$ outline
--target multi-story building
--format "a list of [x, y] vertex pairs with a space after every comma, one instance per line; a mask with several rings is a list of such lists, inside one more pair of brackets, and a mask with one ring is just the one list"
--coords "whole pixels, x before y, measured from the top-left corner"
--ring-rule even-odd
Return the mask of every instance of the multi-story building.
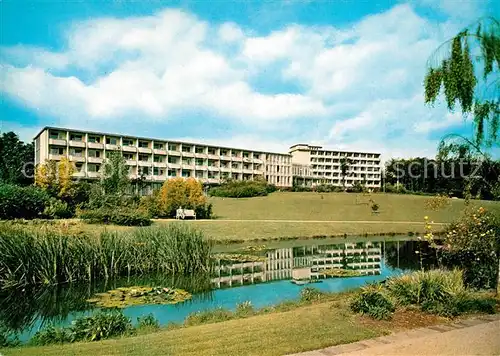
[[47, 160], [60, 160], [63, 156], [76, 164], [75, 178], [95, 179], [100, 177], [101, 168], [106, 157], [115, 151], [121, 152], [126, 161], [131, 179], [143, 177], [146, 183], [144, 195], [160, 187], [165, 180], [174, 177], [193, 177], [205, 183], [216, 184], [228, 178], [239, 180], [251, 180], [259, 177], [279, 187], [292, 187], [291, 154], [285, 154], [216, 146], [199, 143], [192, 143], [163, 139], [156, 139], [97, 132], [84, 131], [53, 127], [44, 127], [35, 138], [35, 164], [43, 163]]
[[[297, 144], [289, 148], [292, 159], [292, 174], [296, 184], [306, 186], [314, 186], [320, 184], [330, 184], [336, 186], [352, 186], [357, 182], [363, 184], [368, 188], [380, 188], [381, 184], [381, 168], [380, 166], [381, 158], [379, 153], [371, 153], [355, 151], [351, 152], [324, 149], [320, 146], [314, 146], [306, 144]], [[341, 173], [343, 164], [347, 169], [345, 176]]]

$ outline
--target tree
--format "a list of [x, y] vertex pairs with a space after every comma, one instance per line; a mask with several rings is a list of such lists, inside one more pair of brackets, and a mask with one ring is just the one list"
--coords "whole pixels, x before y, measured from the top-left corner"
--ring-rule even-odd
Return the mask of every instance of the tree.
[[352, 162], [349, 158], [345, 157], [344, 157], [340, 159], [340, 165], [342, 178], [342, 182], [344, 190], [345, 190], [345, 182], [349, 168], [352, 163]]
[[35, 184], [48, 192], [51, 196], [64, 199], [72, 196], [74, 184], [72, 176], [75, 171], [74, 164], [64, 157], [59, 162], [48, 160], [44, 163], [38, 165], [35, 176]]
[[203, 188], [200, 182], [193, 178], [184, 179], [179, 177], [180, 178], [175, 178], [165, 181], [158, 196], [158, 201], [157, 203], [159, 212], [161, 216], [171, 217], [175, 215], [175, 211], [179, 208], [196, 209], [205, 205], [207, 200], [203, 194]]
[[130, 184], [130, 180], [128, 176], [128, 169], [125, 159], [120, 152], [112, 152], [109, 157], [105, 160], [101, 180], [101, 185], [105, 195], [111, 195], [124, 196], [129, 192]]
[[481, 153], [481, 146], [490, 147], [498, 143], [498, 132], [500, 125], [500, 101], [498, 93], [500, 92], [500, 82], [498, 74], [500, 62], [500, 23], [493, 17], [480, 20], [463, 30], [454, 37], [441, 45], [434, 53], [429, 60], [427, 73], [424, 80], [426, 104], [434, 104], [443, 89], [446, 102], [449, 110], [453, 112], [458, 104], [465, 118], [472, 115], [475, 130], [474, 137], [470, 139], [454, 134], [447, 136], [442, 145], [455, 152], [463, 149], [463, 145], [471, 147]]
[[0, 137], [0, 181], [4, 183], [23, 185], [28, 185], [33, 183], [34, 159], [34, 148], [32, 143], [25, 143], [19, 140], [19, 137], [13, 132], [2, 133]]

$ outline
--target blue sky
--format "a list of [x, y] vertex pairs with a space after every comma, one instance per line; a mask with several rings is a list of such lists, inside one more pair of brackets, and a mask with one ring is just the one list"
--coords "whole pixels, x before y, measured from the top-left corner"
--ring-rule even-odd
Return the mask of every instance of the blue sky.
[[283, 151], [296, 142], [309, 142], [333, 148], [375, 150], [383, 153], [384, 158], [421, 155], [433, 156], [440, 138], [447, 132], [467, 133], [471, 126], [458, 113], [449, 114], [442, 104], [430, 109], [424, 105], [422, 84], [427, 58], [437, 46], [481, 15], [499, 13], [499, 5], [496, 1], [422, 0], [409, 1], [366, 0], [200, 1], [50, 1], [2, 0], [0, 4], [0, 112], [2, 131], [15, 130], [27, 141], [43, 126], [50, 125], [224, 144], [251, 148]]

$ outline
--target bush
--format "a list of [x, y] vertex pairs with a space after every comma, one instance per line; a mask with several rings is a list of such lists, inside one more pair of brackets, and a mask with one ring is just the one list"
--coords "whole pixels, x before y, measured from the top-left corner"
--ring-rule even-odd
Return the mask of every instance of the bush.
[[245, 317], [253, 315], [255, 312], [255, 311], [250, 301], [247, 301], [237, 304], [236, 308], [235, 313], [238, 317]]
[[120, 225], [125, 226], [147, 226], [151, 225], [150, 217], [142, 211], [122, 208], [113, 210], [105, 208], [99, 208], [101, 209], [81, 211], [79, 214], [79, 218], [86, 221], [88, 223], [95, 224], [99, 223]]
[[209, 204], [199, 205], [195, 207], [196, 218], [199, 219], [208, 219], [212, 218], [213, 213], [212, 210], [212, 204], [208, 203]]
[[124, 315], [121, 311], [105, 312], [101, 311], [91, 316], [87, 316], [76, 319], [71, 326], [72, 341], [96, 341], [122, 335], [131, 331], [132, 327], [130, 319]]
[[7, 329], [4, 325], [0, 324], [0, 348], [14, 347], [19, 346], [20, 342], [17, 336], [11, 336], [8, 327]]
[[230, 320], [234, 315], [228, 310], [219, 307], [219, 308], [204, 311], [200, 311], [189, 314], [185, 321], [185, 325], [191, 326], [194, 325], [198, 325], [202, 324], [213, 323]]
[[152, 315], [154, 314], [150, 314], [137, 318], [137, 324], [136, 328], [141, 329], [145, 329], [156, 330], [160, 328], [160, 326], [159, 321]]
[[371, 284], [364, 287], [356, 294], [350, 304], [350, 307], [352, 311], [357, 313], [366, 314], [376, 319], [390, 319], [391, 315], [395, 310], [395, 307], [387, 292], [382, 285]]
[[70, 218], [72, 215], [72, 213], [68, 206], [68, 204], [59, 200], [52, 198], [44, 210], [43, 214], [46, 218], [57, 219], [61, 219]]
[[44, 329], [37, 332], [31, 339], [29, 343], [36, 346], [41, 346], [53, 344], [60, 344], [65, 343], [72, 342], [72, 336], [70, 330], [65, 328], [57, 328], [53, 326], [49, 326]]
[[42, 216], [46, 206], [48, 205], [50, 198], [49, 194], [43, 190], [34, 186], [22, 187], [14, 185], [0, 183], [0, 219], [31, 219], [38, 218]]
[[265, 196], [272, 192], [276, 190], [275, 186], [267, 184], [266, 180], [255, 180], [243, 181], [233, 180], [229, 180], [222, 184], [218, 187], [214, 187], [209, 190], [209, 195], [214, 196], [221, 197], [240, 198], [261, 196]]
[[324, 295], [324, 293], [318, 289], [313, 287], [306, 287], [301, 290], [300, 296], [300, 300], [303, 301], [308, 302], [320, 300]]

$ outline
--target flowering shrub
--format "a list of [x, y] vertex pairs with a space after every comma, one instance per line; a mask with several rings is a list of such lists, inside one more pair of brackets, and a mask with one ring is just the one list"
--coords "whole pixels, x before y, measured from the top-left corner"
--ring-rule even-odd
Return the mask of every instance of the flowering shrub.
[[447, 227], [444, 243], [443, 256], [443, 262], [447, 265], [457, 265], [464, 269], [464, 280], [465, 284], [474, 288], [494, 288], [497, 282], [500, 252], [500, 223], [497, 217], [482, 207], [473, 209], [467, 209], [461, 219]]

